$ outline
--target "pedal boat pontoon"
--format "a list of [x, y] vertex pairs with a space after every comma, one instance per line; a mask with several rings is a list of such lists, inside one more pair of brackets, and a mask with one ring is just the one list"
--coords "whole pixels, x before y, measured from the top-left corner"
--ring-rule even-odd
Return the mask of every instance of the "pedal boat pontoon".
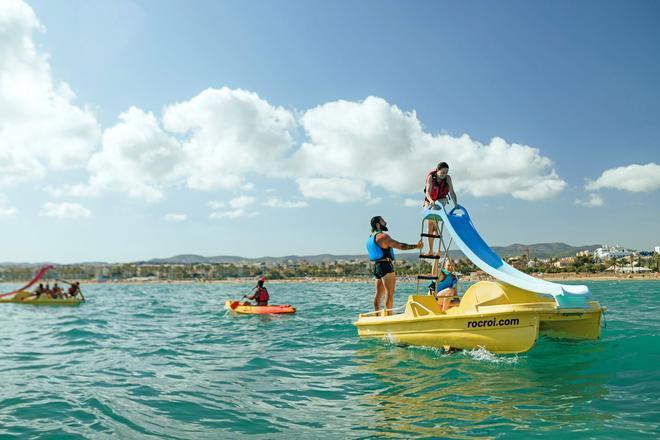
[[494, 353], [520, 353], [530, 350], [537, 341], [539, 334], [551, 337], [580, 340], [591, 340], [600, 338], [601, 319], [604, 308], [596, 301], [589, 301], [587, 308], [560, 308], [554, 299], [498, 282], [483, 281], [470, 286], [458, 305], [443, 313], [434, 295], [410, 295], [402, 313], [386, 316], [374, 312], [361, 314], [356, 324], [360, 337], [385, 339], [396, 343], [452, 349], [473, 349], [482, 347]]

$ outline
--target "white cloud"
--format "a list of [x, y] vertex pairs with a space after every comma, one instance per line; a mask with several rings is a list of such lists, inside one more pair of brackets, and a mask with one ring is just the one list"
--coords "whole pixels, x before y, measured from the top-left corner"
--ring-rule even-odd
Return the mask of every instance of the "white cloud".
[[184, 144], [187, 168], [187, 185], [192, 189], [209, 190], [220, 188], [234, 188], [246, 186], [243, 176], [247, 173], [262, 174], [270, 174], [273, 162], [281, 159], [293, 146], [293, 140], [290, 131], [295, 125], [295, 115], [281, 107], [274, 107], [255, 93], [239, 89], [230, 89], [225, 87], [220, 89], [207, 89], [188, 101], [168, 106], [164, 112], [164, 125], [167, 130], [182, 135], [190, 135]]
[[368, 190], [369, 184], [401, 195], [421, 191], [427, 171], [443, 158], [450, 162], [451, 172], [457, 191], [481, 197], [508, 193], [518, 199], [537, 200], [554, 196], [563, 190], [566, 184], [552, 168], [552, 162], [535, 148], [494, 138], [487, 144], [482, 144], [466, 136], [433, 135], [424, 131], [414, 112], [407, 113], [377, 97], [370, 97], [361, 102], [338, 101], [325, 104], [303, 113], [300, 120], [308, 139], [294, 152], [291, 131], [296, 125], [294, 114], [282, 108], [273, 106], [254, 93], [238, 89], [206, 89], [188, 101], [165, 107], [162, 130], [154, 115], [133, 108], [120, 116], [121, 122], [103, 134], [103, 150], [90, 161], [91, 185], [71, 188], [70, 194], [83, 195], [96, 187], [114, 188], [150, 201], [162, 199], [166, 186], [184, 182], [189, 188], [201, 190], [240, 188], [247, 190], [254, 186], [245, 178], [258, 175], [295, 178], [304, 197], [344, 202], [370, 199], [371, 203], [377, 203]]
[[106, 190], [113, 190], [127, 193], [130, 197], [155, 203], [165, 197], [165, 187], [183, 179], [184, 173], [182, 164], [184, 157], [183, 149], [178, 141], [164, 132], [153, 114], [145, 112], [133, 106], [126, 112], [119, 115], [120, 122], [103, 133], [102, 150], [92, 156], [88, 166], [91, 176], [88, 184], [72, 186], [69, 190], [69, 194], [79, 196], [94, 195]]
[[588, 207], [599, 207], [604, 206], [604, 201], [601, 196], [600, 196], [596, 194], [589, 194], [587, 200], [582, 200], [578, 199], [574, 202], [578, 205], [580, 205]]
[[9, 218], [15, 217], [18, 212], [18, 210], [14, 207], [7, 206], [7, 198], [5, 194], [0, 193], [0, 219]]
[[256, 199], [254, 197], [242, 195], [242, 196], [237, 197], [229, 201], [228, 205], [233, 208], [238, 208], [238, 209], [247, 207], [254, 204]]
[[281, 200], [277, 198], [273, 198], [268, 200], [261, 205], [273, 208], [301, 208], [309, 206], [307, 202], [303, 201], [289, 201]]
[[[482, 144], [465, 135], [458, 137], [425, 133], [414, 112], [407, 113], [377, 97], [369, 97], [361, 102], [338, 101], [324, 104], [304, 113], [301, 122], [309, 138], [294, 155], [287, 168], [291, 175], [309, 178], [344, 179], [342, 187], [348, 187], [350, 181], [356, 187], [365, 188], [366, 183], [400, 194], [419, 192], [423, 189], [426, 173], [442, 160], [449, 162], [453, 179], [459, 198], [461, 193], [469, 193], [478, 197], [507, 194], [519, 199], [536, 200], [555, 196], [566, 186], [553, 169], [551, 160], [541, 155], [539, 150], [525, 145], [510, 143], [496, 137], [487, 144]], [[310, 192], [300, 189], [308, 198]], [[335, 200], [332, 193], [328, 193], [329, 199]]]
[[344, 178], [299, 178], [297, 181], [299, 188], [305, 198], [325, 199], [334, 201], [340, 203], [344, 203], [368, 199], [368, 194], [365, 188], [365, 183], [360, 181]]
[[59, 198], [69, 193], [69, 187], [67, 186], [59, 187], [55, 187], [51, 185], [47, 185], [42, 188], [42, 189], [52, 197], [55, 198]]
[[264, 175], [272, 172], [272, 163], [282, 158], [293, 147], [293, 140], [289, 130], [296, 124], [293, 114], [280, 107], [274, 107], [254, 93], [238, 89], [206, 89], [188, 101], [165, 107], [162, 124], [153, 114], [134, 107], [119, 116], [120, 122], [105, 131], [102, 140], [102, 149], [92, 157], [89, 163], [90, 178], [88, 184], [71, 186], [66, 190], [69, 195], [84, 196], [98, 194], [103, 191], [112, 190], [126, 192], [130, 197], [156, 202], [164, 198], [168, 187], [183, 185], [196, 190], [235, 189], [251, 190], [255, 186], [244, 178], [248, 174]]
[[16, 213], [18, 212], [16, 208], [12, 207], [0, 207], [0, 219], [5, 218], [15, 217]]
[[604, 171], [600, 177], [594, 181], [590, 181], [586, 186], [586, 190], [597, 190], [603, 188], [611, 188], [634, 192], [651, 192], [660, 189], [660, 165], [653, 163], [649, 163], [645, 165], [634, 164], [615, 168]]
[[418, 199], [406, 198], [403, 203], [405, 207], [409, 207], [422, 208], [423, 202], [422, 198]]
[[226, 203], [221, 201], [209, 201], [207, 204], [207, 206], [213, 210], [216, 210], [221, 209], [226, 207]]
[[38, 51], [32, 38], [34, 32], [44, 30], [30, 6], [19, 0], [2, 0], [0, 4], [0, 185], [8, 185], [44, 177], [50, 169], [61, 170], [84, 166], [99, 135], [99, 129], [95, 118], [91, 111], [74, 105], [75, 94], [65, 82], [56, 82], [53, 78], [47, 55]]
[[65, 202], [61, 203], [55, 203], [49, 202], [44, 204], [40, 215], [48, 217], [63, 219], [82, 219], [91, 217], [91, 211], [77, 203], [69, 203]]
[[235, 219], [243, 217], [254, 217], [260, 214], [257, 212], [249, 212], [242, 208], [218, 212], [214, 212], [210, 214], [209, 218], [214, 219]]
[[291, 131], [296, 125], [294, 114], [280, 107], [275, 107], [251, 92], [224, 88], [205, 90], [190, 100], [165, 107], [162, 126], [151, 113], [134, 108], [120, 115], [121, 122], [103, 134], [103, 149], [90, 160], [89, 168], [92, 174], [89, 185], [72, 186], [67, 194], [82, 195], [98, 193], [98, 188], [116, 189], [149, 201], [157, 201], [164, 197], [167, 186], [184, 185], [192, 189], [207, 190], [221, 188], [250, 190], [254, 185], [246, 179], [261, 176], [296, 179], [303, 197], [330, 200], [341, 203], [360, 200], [375, 204], [380, 200], [371, 197], [369, 187], [379, 187], [397, 194], [419, 193], [423, 189], [426, 174], [440, 160], [449, 161], [454, 184], [459, 196], [465, 192], [480, 197], [507, 194], [523, 200], [539, 200], [557, 195], [567, 185], [553, 169], [551, 160], [541, 155], [538, 149], [494, 137], [488, 144], [482, 144], [465, 135], [454, 137], [445, 134], [435, 135], [425, 132], [414, 112], [407, 113], [377, 97], [369, 97], [361, 102], [338, 101], [328, 103], [304, 112], [299, 119], [308, 139], [295, 151]]
[[165, 220], [169, 222], [175, 222], [173, 223], [184, 222], [187, 218], [186, 214], [169, 213], [171, 214], [166, 214], [164, 217]]
[[242, 195], [232, 199], [227, 203], [220, 201], [211, 201], [206, 204], [214, 211], [209, 216], [210, 219], [235, 219], [243, 217], [251, 217], [259, 215], [259, 213], [251, 210], [256, 201], [254, 197]]

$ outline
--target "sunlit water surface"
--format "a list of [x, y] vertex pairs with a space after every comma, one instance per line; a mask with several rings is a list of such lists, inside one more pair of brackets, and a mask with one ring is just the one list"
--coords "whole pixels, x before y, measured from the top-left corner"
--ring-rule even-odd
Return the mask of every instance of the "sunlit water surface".
[[[542, 338], [531, 352], [516, 356], [496, 356], [484, 351], [447, 354], [431, 349], [402, 347], [379, 341], [360, 341], [353, 324], [358, 312], [368, 309], [373, 298], [370, 284], [270, 284], [273, 303], [292, 303], [299, 308], [295, 316], [236, 316], [225, 313], [224, 300], [245, 294], [251, 286], [226, 284], [172, 285], [84, 285], [88, 302], [76, 308], [0, 304], [3, 327], [0, 337], [0, 437], [105, 438], [268, 438], [479, 437], [654, 438], [660, 436], [660, 347], [660, 282], [589, 282], [592, 292], [609, 310], [600, 342], [569, 342]], [[401, 304], [414, 287], [401, 284], [396, 300]]]

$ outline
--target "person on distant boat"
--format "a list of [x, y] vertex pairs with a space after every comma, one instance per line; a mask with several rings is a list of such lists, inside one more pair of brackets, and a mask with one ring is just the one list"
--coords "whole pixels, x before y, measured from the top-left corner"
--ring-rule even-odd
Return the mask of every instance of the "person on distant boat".
[[70, 298], [75, 298], [77, 294], [81, 293], [80, 292], [80, 286], [79, 282], [73, 282], [68, 289], [67, 293]]
[[45, 291], [45, 289], [43, 283], [40, 283], [36, 289], [35, 288], [35, 292], [36, 298], [39, 298]]
[[440, 307], [443, 312], [450, 308], [453, 300], [457, 295], [457, 291], [456, 287], [458, 279], [454, 273], [454, 267], [451, 260], [447, 259], [445, 262], [443, 267], [438, 275], [438, 283], [436, 289], [436, 297], [439, 301], [442, 297], [442, 302], [440, 303]]
[[45, 294], [47, 298], [53, 298], [53, 294], [49, 284], [48, 282], [46, 285], [43, 293]]
[[58, 299], [63, 297], [63, 291], [58, 284], [59, 283], [55, 283], [52, 290], [52, 295], [54, 298], [58, 298]]
[[396, 241], [384, 232], [388, 231], [387, 222], [380, 216], [374, 216], [370, 222], [372, 233], [367, 240], [366, 245], [370, 260], [374, 262], [374, 266], [373, 273], [376, 279], [375, 284], [376, 291], [374, 301], [374, 309], [376, 312], [380, 311], [383, 297], [385, 297], [385, 302], [386, 314], [389, 315], [393, 305], [393, 300], [396, 284], [396, 275], [393, 263], [395, 259], [393, 248], [404, 250], [420, 249], [424, 246], [421, 239], [417, 244], [407, 244]]
[[266, 279], [265, 277], [258, 280], [257, 285], [253, 288], [254, 292], [253, 294], [248, 296], [243, 297], [248, 299], [256, 301], [256, 306], [268, 306], [269, 296], [268, 290], [264, 287], [264, 283]]
[[[440, 162], [435, 169], [429, 172], [426, 177], [424, 192], [425, 197], [423, 206], [425, 210], [429, 207], [434, 207], [435, 203], [439, 203], [443, 206], [448, 205], [448, 195], [451, 199], [456, 207], [458, 203], [451, 178], [448, 174], [449, 170], [449, 165], [445, 162]], [[429, 220], [428, 225], [428, 231], [429, 235], [437, 235], [438, 233], [435, 222]], [[428, 255], [434, 254], [434, 237], [428, 237], [429, 248]], [[440, 250], [439, 248], [436, 255], [440, 255]]]

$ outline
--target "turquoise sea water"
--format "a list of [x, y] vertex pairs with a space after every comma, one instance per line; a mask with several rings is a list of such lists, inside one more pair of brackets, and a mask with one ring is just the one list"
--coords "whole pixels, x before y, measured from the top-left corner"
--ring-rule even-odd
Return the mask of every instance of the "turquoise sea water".
[[[270, 284], [273, 302], [295, 304], [300, 312], [294, 316], [235, 316], [224, 313], [224, 300], [244, 294], [251, 285], [84, 285], [88, 303], [76, 308], [0, 304], [3, 327], [0, 338], [0, 437], [33, 438], [303, 438], [444, 437], [655, 438], [660, 436], [660, 347], [660, 282], [589, 282], [593, 294], [609, 309], [602, 339], [596, 342], [569, 342], [542, 338], [531, 352], [516, 356], [496, 356], [484, 351], [445, 354], [431, 349], [402, 347], [382, 342], [359, 340], [353, 323], [359, 311], [369, 309], [372, 299], [371, 284]], [[413, 287], [401, 284], [396, 300], [400, 305]]]

